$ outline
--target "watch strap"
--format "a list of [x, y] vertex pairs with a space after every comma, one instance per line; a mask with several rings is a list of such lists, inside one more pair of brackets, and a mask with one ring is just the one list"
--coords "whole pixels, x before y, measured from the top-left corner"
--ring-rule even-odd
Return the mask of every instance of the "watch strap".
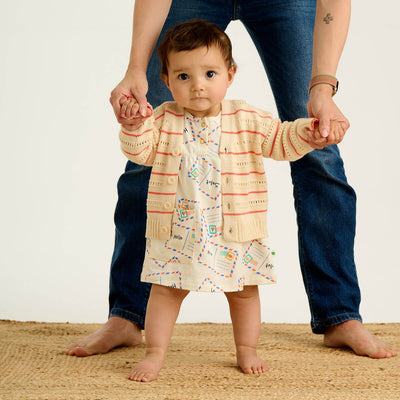
[[331, 86], [333, 91], [332, 92], [332, 96], [333, 96], [337, 93], [339, 85], [339, 82], [337, 78], [331, 75], [323, 74], [321, 75], [317, 75], [311, 78], [309, 86], [309, 92], [310, 94], [312, 88], [320, 84], [327, 84]]

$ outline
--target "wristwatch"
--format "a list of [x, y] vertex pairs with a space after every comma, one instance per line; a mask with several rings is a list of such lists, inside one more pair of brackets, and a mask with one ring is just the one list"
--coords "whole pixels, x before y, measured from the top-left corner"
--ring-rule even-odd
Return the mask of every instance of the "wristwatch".
[[317, 85], [322, 84], [327, 84], [331, 86], [332, 88], [332, 96], [333, 96], [337, 93], [339, 85], [339, 82], [337, 78], [331, 75], [317, 75], [313, 77], [312, 77], [310, 81], [309, 88], [309, 92], [310, 94], [312, 88]]

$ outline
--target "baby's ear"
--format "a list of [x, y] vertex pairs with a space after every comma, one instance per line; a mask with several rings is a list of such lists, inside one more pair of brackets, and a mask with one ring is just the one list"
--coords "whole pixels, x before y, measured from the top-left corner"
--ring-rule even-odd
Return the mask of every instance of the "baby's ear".
[[231, 66], [228, 71], [228, 87], [232, 84], [234, 77], [237, 71], [237, 67], [235, 63], [234, 65]]
[[169, 90], [170, 88], [169, 83], [168, 76], [167, 74], [161, 74], [161, 77], [164, 82], [168, 88]]

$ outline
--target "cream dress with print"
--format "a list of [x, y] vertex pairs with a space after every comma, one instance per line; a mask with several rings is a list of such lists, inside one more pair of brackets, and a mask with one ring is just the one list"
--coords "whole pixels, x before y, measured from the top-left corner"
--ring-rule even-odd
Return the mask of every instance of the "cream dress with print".
[[147, 239], [146, 254], [141, 277], [142, 281], [186, 290], [211, 292], [220, 291], [230, 292], [243, 290], [243, 285], [259, 285], [275, 283], [275, 275], [272, 263], [272, 253], [265, 240], [255, 240], [247, 242], [226, 242], [222, 235], [223, 218], [221, 204], [221, 173], [219, 153], [219, 141], [221, 133], [221, 116], [198, 119], [185, 112], [185, 122], [182, 155], [171, 235], [170, 240]]

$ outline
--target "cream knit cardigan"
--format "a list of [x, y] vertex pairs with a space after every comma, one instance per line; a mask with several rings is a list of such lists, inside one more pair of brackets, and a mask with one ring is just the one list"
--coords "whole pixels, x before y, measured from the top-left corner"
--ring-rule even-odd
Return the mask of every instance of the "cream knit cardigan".
[[[223, 234], [225, 240], [239, 242], [268, 237], [266, 216], [268, 199], [266, 178], [264, 168], [263, 157], [279, 160], [295, 161], [314, 149], [307, 142], [306, 128], [314, 130], [314, 119], [299, 119], [293, 122], [281, 122], [277, 119], [273, 119], [270, 113], [251, 106], [244, 101], [224, 100], [222, 104], [221, 117], [221, 135], [220, 142], [222, 207], [223, 217]], [[120, 130], [121, 149], [128, 159], [138, 164], [153, 166], [149, 185], [147, 203], [147, 218], [146, 237], [164, 240], [170, 239], [183, 142], [184, 118], [184, 109], [175, 102], [166, 102], [154, 110], [153, 114], [135, 131]]]

